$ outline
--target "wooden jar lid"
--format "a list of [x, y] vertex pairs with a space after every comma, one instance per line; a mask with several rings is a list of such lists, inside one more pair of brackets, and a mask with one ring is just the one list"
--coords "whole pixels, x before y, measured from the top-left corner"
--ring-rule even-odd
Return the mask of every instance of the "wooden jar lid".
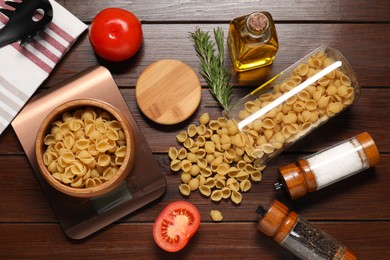
[[194, 113], [200, 103], [201, 97], [201, 88], [200, 81], [196, 73], [187, 65], [180, 61], [167, 59], [155, 62], [146, 68], [141, 74], [137, 81], [136, 88], [136, 99], [139, 107], [144, 114], [151, 120], [160, 124], [169, 125], [175, 124], [184, 121]]

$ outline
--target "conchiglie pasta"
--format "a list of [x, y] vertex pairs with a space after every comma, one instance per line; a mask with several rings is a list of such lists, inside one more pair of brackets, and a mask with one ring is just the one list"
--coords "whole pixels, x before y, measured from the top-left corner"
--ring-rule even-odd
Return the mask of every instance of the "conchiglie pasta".
[[207, 113], [205, 113], [201, 115], [199, 119], [200, 124], [203, 125], [207, 125], [209, 123], [210, 119], [209, 114]]
[[122, 157], [122, 158], [126, 156], [127, 152], [127, 147], [125, 146], [120, 146], [122, 147], [118, 147], [115, 151], [115, 156], [118, 157]]
[[240, 189], [242, 192], [246, 192], [250, 190], [251, 186], [251, 182], [247, 179], [242, 181], [241, 180], [239, 187], [240, 185]]
[[188, 137], [188, 136], [187, 132], [181, 131], [183, 132], [181, 132], [177, 135], [176, 136], [177, 141], [181, 143], [184, 143]]
[[111, 159], [109, 155], [103, 154], [99, 156], [97, 162], [98, 165], [101, 166], [105, 167], [110, 165]]
[[213, 201], [219, 201], [221, 200], [223, 196], [222, 195], [222, 191], [220, 190], [214, 190], [211, 194], [211, 196], [210, 196]]
[[236, 204], [240, 204], [242, 200], [242, 196], [241, 193], [237, 192], [239, 191], [234, 191], [234, 189], [231, 194], [231, 200]]
[[211, 194], [211, 189], [210, 187], [205, 185], [201, 185], [199, 188], [199, 192], [203, 195], [209, 197]]
[[194, 137], [197, 133], [197, 127], [193, 124], [189, 125], [189, 126], [187, 130], [187, 133], [189, 137]]
[[188, 184], [191, 179], [192, 179], [192, 175], [188, 172], [182, 172], [180, 176], [182, 182], [186, 184]]

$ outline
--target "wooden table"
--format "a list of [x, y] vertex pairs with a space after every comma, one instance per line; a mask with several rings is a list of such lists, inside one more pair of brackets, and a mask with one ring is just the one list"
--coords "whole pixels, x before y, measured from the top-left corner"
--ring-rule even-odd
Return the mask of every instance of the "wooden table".
[[[85, 32], [41, 87], [39, 93], [89, 67], [99, 64], [105, 66], [110, 70], [139, 126], [146, 138], [167, 181], [167, 191], [159, 200], [109, 226], [105, 229], [80, 242], [67, 238], [46, 199], [12, 127], [8, 127], [0, 138], [0, 258], [71, 258], [176, 259], [293, 259], [291, 254], [255, 229], [259, 215], [254, 211], [259, 204], [266, 206], [276, 197], [287, 203], [291, 208], [353, 250], [362, 259], [390, 259], [390, 204], [389, 199], [390, 169], [390, 64], [390, 2], [385, 0], [375, 1], [267, 1], [189, 1], [167, 0], [121, 1], [117, 0], [105, 1], [95, 0], [73, 1], [57, 1], [87, 24], [104, 8], [114, 6], [133, 11], [141, 19], [144, 35], [143, 47], [134, 58], [119, 64], [112, 64], [96, 59]], [[231, 19], [256, 10], [268, 10], [275, 18], [280, 44], [280, 48], [273, 65], [257, 73], [232, 75], [231, 82], [234, 86], [234, 100], [243, 96], [317, 47], [325, 44], [335, 47], [343, 53], [357, 73], [362, 90], [360, 100], [349, 109], [317, 130], [270, 162], [263, 174], [263, 181], [253, 185], [251, 190], [243, 195], [243, 202], [237, 207], [227, 200], [217, 204], [197, 193], [186, 199], [181, 196], [178, 190], [180, 179], [178, 175], [170, 171], [167, 150], [170, 146], [177, 146], [176, 134], [198, 119], [202, 113], [208, 112], [213, 119], [221, 116], [221, 109], [211, 96], [203, 79], [202, 101], [199, 108], [191, 118], [181, 124], [165, 127], [151, 122], [140, 112], [135, 99], [135, 83], [141, 72], [153, 62], [162, 59], [177, 59], [183, 61], [199, 73], [199, 62], [189, 36], [197, 27], [210, 31], [220, 25], [227, 35], [228, 24]], [[334, 185], [293, 202], [276, 193], [273, 184], [277, 178], [277, 168], [296, 159], [364, 131], [371, 133], [379, 148], [382, 160], [378, 166]], [[187, 200], [198, 207], [202, 216], [201, 228], [185, 249], [175, 254], [166, 253], [157, 247], [152, 237], [152, 225], [158, 214], [168, 203], [177, 200]], [[220, 223], [213, 223], [209, 217], [211, 209], [220, 209], [225, 219]], [[231, 68], [226, 46], [226, 65]]]

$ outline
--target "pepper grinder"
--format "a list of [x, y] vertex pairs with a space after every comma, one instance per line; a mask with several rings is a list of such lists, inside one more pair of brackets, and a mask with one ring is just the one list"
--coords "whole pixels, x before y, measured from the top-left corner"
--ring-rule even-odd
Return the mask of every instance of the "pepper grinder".
[[316, 227], [294, 212], [289, 210], [287, 206], [276, 200], [275, 200], [268, 210], [267, 212], [261, 205], [256, 212], [262, 214], [257, 226], [257, 229], [266, 235], [273, 238], [275, 242], [276, 242], [298, 257], [305, 260], [319, 260], [323, 259], [330, 260], [353, 260], [357, 259], [353, 252], [326, 233]]

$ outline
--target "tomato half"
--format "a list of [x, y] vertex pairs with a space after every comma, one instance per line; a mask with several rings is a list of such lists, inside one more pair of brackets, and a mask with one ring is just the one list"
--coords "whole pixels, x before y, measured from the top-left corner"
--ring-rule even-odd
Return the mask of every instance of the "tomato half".
[[91, 24], [89, 31], [89, 36], [90, 42], [96, 54], [102, 58], [107, 60], [116, 62], [128, 59], [134, 55], [140, 48], [142, 41], [142, 31], [141, 24], [137, 17], [132, 13], [126, 10], [118, 8], [106, 8], [95, 16]]
[[196, 232], [200, 224], [200, 214], [197, 208], [191, 203], [183, 201], [176, 201], [167, 205], [157, 218], [153, 227], [153, 236], [156, 243], [163, 249], [169, 252], [177, 252], [186, 246], [190, 239]]

